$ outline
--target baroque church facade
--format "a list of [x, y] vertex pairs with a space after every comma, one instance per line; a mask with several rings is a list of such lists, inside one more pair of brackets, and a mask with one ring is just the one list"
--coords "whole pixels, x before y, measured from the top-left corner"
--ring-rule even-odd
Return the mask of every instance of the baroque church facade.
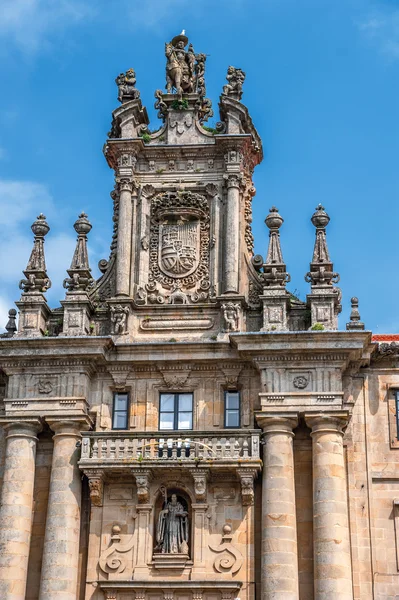
[[115, 174], [113, 230], [110, 257], [99, 262], [101, 278], [93, 280], [86, 250], [92, 224], [83, 212], [74, 224], [78, 242], [64, 284], [66, 292], [59, 308], [49, 309], [45, 293], [51, 284], [45, 263], [44, 240], [50, 229], [42, 213], [33, 224], [33, 249], [20, 284], [18, 329], [14, 308], [0, 343], [0, 598], [4, 600], [390, 600], [399, 598], [399, 341], [393, 336], [372, 336], [361, 321], [356, 297], [346, 329], [338, 330], [341, 294], [327, 244], [328, 214], [320, 204], [314, 212], [315, 242], [308, 273], [309, 293], [304, 303], [288, 291], [289, 278], [279, 238], [283, 220], [275, 206], [266, 216], [270, 244], [265, 257], [254, 255], [252, 230], [253, 170], [262, 160], [262, 143], [242, 99], [245, 72], [230, 66], [219, 102], [220, 120], [214, 129], [204, 124], [214, 112], [205, 92], [205, 54], [197, 54], [183, 32], [166, 45], [166, 89], [154, 92], [161, 128], [151, 132], [132, 69], [116, 77], [120, 105], [114, 112], [103, 154]]

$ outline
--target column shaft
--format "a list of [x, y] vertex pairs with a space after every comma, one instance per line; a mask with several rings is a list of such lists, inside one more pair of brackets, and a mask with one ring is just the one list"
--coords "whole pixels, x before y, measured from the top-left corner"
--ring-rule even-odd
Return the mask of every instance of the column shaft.
[[51, 428], [55, 431], [53, 456], [44, 547], [39, 600], [76, 600], [79, 559], [80, 520], [81, 500], [81, 474], [77, 466], [79, 451], [76, 445], [81, 438], [79, 423], [65, 421], [51, 424]]
[[228, 179], [228, 185], [226, 209], [225, 229], [224, 234], [225, 238], [224, 261], [224, 293], [238, 293], [239, 253], [239, 225], [240, 221], [239, 208], [239, 179], [238, 175], [231, 175]]
[[6, 425], [7, 434], [4, 475], [0, 507], [0, 596], [2, 600], [25, 600], [28, 564], [31, 534], [36, 450], [37, 439], [36, 435], [40, 428], [39, 420], [27, 423], [19, 422], [13, 422]]
[[120, 192], [119, 199], [119, 212], [118, 227], [117, 250], [117, 264], [116, 287], [116, 296], [129, 296], [130, 290], [131, 249], [132, 241], [132, 181], [128, 178], [121, 178], [119, 181], [119, 188]]
[[347, 417], [318, 415], [309, 417], [305, 420], [312, 429], [313, 481], [313, 525], [314, 547], [314, 578], [315, 600], [330, 600], [335, 597], [344, 600], [353, 600], [350, 544], [348, 514], [346, 476], [343, 448], [343, 433], [342, 428], [346, 425]]
[[261, 579], [262, 583], [261, 600], [298, 600], [298, 567], [296, 521], [294, 470], [293, 453], [293, 429], [297, 423], [296, 416], [280, 416], [262, 417], [258, 414], [257, 419], [264, 431], [264, 463], [262, 493], [262, 556], [261, 560], [262, 570]]

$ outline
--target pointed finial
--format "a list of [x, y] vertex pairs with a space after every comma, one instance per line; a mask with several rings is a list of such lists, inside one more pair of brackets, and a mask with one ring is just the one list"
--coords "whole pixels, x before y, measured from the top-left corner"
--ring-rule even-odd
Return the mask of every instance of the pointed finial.
[[21, 280], [19, 286], [25, 293], [39, 293], [47, 291], [51, 286], [51, 282], [47, 275], [44, 251], [44, 238], [50, 229], [45, 216], [41, 213], [37, 218], [37, 220], [32, 224], [31, 229], [35, 236], [33, 248], [25, 271], [23, 271], [26, 278]]
[[305, 281], [310, 282], [312, 287], [327, 286], [332, 287], [332, 283], [338, 283], [340, 278], [338, 273], [333, 273], [333, 264], [330, 258], [327, 243], [325, 230], [330, 220], [330, 218], [321, 204], [319, 204], [311, 218], [312, 223], [316, 229], [316, 237], [312, 261], [310, 264], [310, 270], [305, 277]]
[[267, 255], [265, 263], [263, 265], [263, 282], [266, 287], [285, 287], [286, 283], [290, 281], [290, 275], [286, 271], [286, 267], [282, 255], [279, 230], [284, 221], [277, 209], [274, 205], [270, 210], [265, 222], [270, 231], [269, 234], [269, 243]]
[[346, 330], [364, 330], [365, 326], [361, 319], [358, 307], [359, 307], [359, 301], [357, 297], [351, 297], [351, 306], [350, 321], [346, 325]]
[[7, 337], [11, 337], [15, 334], [17, 330], [16, 321], [16, 317], [17, 311], [13, 308], [9, 310], [8, 315], [8, 321], [5, 327], [5, 328], [7, 332]]
[[87, 234], [91, 231], [92, 226], [88, 219], [87, 215], [83, 211], [74, 224], [74, 228], [78, 235], [77, 242], [71, 265], [69, 270], [67, 270], [69, 277], [64, 280], [63, 285], [68, 291], [70, 293], [84, 292], [92, 285], [93, 281], [89, 264], [87, 248]]

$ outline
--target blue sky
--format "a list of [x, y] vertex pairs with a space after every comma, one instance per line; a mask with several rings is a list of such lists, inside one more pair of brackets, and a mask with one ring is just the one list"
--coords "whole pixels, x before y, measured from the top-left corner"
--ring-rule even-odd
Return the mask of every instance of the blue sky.
[[50, 306], [57, 306], [65, 291], [61, 288], [75, 245], [73, 223], [81, 209], [86, 211], [94, 227], [89, 237], [91, 267], [97, 277], [97, 260], [108, 257], [112, 229], [110, 193], [114, 179], [101, 152], [114, 108], [118, 105], [115, 75], [133, 66], [143, 102], [148, 108], [152, 128], [157, 128], [153, 91], [164, 86], [164, 43], [185, 28], [196, 52], [207, 52], [207, 91], [216, 108], [229, 63], [247, 71], [243, 99], [263, 140], [265, 159], [255, 172], [254, 229], [257, 253], [266, 254], [267, 232], [263, 221], [271, 205], [276, 205], [285, 220], [281, 233], [283, 252], [292, 279], [290, 287], [304, 299], [309, 288], [304, 279], [313, 252], [314, 230], [309, 218], [320, 201], [332, 218], [328, 230], [330, 253], [341, 279], [344, 309], [339, 321], [342, 329], [348, 319], [351, 295], [359, 296], [362, 319], [376, 333], [399, 332], [399, 314], [396, 308], [399, 291], [398, 229], [399, 225], [399, 1], [345, 0], [161, 0], [1, 0], [0, 41], [0, 132], [0, 326], [5, 324], [8, 309], [20, 294], [18, 284], [32, 248], [31, 223], [39, 212], [45, 212], [51, 229], [46, 241], [47, 268], [54, 285], [47, 295]]

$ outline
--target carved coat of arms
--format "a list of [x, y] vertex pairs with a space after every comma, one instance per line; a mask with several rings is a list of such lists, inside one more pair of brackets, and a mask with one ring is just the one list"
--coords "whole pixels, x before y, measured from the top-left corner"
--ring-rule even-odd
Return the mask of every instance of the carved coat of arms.
[[159, 243], [158, 264], [161, 271], [167, 275], [174, 278], [183, 278], [193, 273], [199, 264], [200, 256], [200, 224], [199, 220], [181, 221], [160, 224], [159, 231]]

